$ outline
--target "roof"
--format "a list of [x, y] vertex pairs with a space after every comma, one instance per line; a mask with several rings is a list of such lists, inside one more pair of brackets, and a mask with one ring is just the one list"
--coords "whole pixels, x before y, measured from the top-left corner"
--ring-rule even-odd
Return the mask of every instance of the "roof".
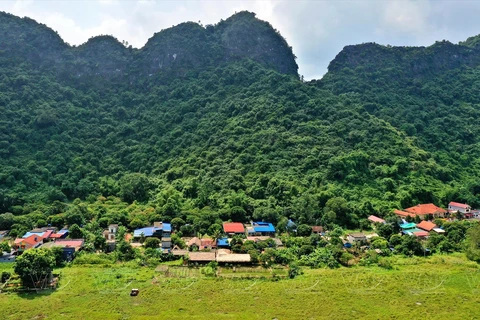
[[421, 232], [425, 231], [417, 228], [413, 228], [415, 229], [409, 229], [404, 231], [405, 234], [412, 235], [415, 233], [420, 232]]
[[429, 231], [433, 230], [436, 226], [437, 225], [429, 221], [421, 221], [420, 223], [416, 225], [419, 228], [424, 230]]
[[228, 238], [223, 238], [221, 239], [217, 239], [217, 246], [229, 246]]
[[111, 224], [107, 227], [111, 228], [110, 227], [116, 228], [120, 225], [116, 224]]
[[323, 227], [321, 226], [312, 226], [312, 232], [316, 233], [320, 233], [324, 231]]
[[385, 220], [378, 217], [374, 215], [370, 215], [368, 218], [369, 221], [380, 223], [384, 223], [386, 222]]
[[16, 245], [22, 243], [28, 244], [33, 246], [38, 244], [39, 243], [44, 239], [39, 236], [34, 234], [24, 238], [18, 238], [14, 241]]
[[254, 232], [275, 232], [275, 228], [272, 223], [266, 222], [253, 222], [252, 225]]
[[445, 230], [444, 230], [440, 228], [433, 228], [433, 231], [437, 233], [445, 233]]
[[350, 233], [349, 236], [356, 238], [366, 238], [365, 234], [358, 232], [354, 232], [356, 233]]
[[418, 237], [425, 237], [429, 235], [430, 234], [426, 231], [416, 231], [418, 232], [414, 232], [413, 234]]
[[75, 251], [79, 250], [82, 246], [83, 248], [84, 240], [82, 239], [60, 239], [62, 240], [51, 241], [53, 242], [48, 242], [41, 247], [49, 248], [53, 247], [70, 248], [75, 248]]
[[205, 238], [200, 239], [197, 237], [195, 237], [193, 238], [187, 242], [187, 246], [191, 247], [189, 246], [195, 245], [201, 248], [208, 246], [213, 246], [214, 244], [214, 243], [213, 239]]
[[134, 230], [134, 237], [141, 237], [142, 235], [146, 237], [153, 236], [154, 232], [160, 230], [160, 228], [158, 228], [150, 226], [151, 227], [146, 227], [139, 229]]
[[399, 215], [397, 216], [408, 217], [415, 217], [415, 214], [409, 213], [404, 211], [398, 210], [394, 210], [394, 214]]
[[467, 204], [464, 204], [456, 202], [453, 202], [453, 201], [449, 203], [449, 206], [459, 207], [460, 208], [468, 209], [472, 208]]
[[215, 261], [215, 252], [190, 252], [188, 253], [189, 261], [211, 261]]
[[412, 222], [413, 223], [406, 223], [400, 224], [400, 228], [405, 229], [411, 229], [416, 227], [416, 224]]
[[429, 204], [419, 204], [413, 207], [411, 207], [404, 210], [407, 212], [412, 213], [416, 215], [423, 215], [430, 214], [445, 213], [448, 211], [437, 206], [432, 203], [427, 203]]
[[223, 223], [223, 228], [225, 233], [245, 233], [245, 229], [243, 224], [238, 222], [233, 222], [229, 223]]
[[218, 256], [217, 254], [216, 261], [219, 262], [249, 262], [251, 261], [251, 257], [250, 254], [219, 254]]

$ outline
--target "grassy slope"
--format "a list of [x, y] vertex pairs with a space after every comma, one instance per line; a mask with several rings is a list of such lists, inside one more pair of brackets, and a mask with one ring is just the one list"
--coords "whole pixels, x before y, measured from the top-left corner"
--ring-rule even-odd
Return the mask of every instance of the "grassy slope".
[[[336, 319], [359, 318], [371, 319], [388, 318], [392, 319], [433, 318], [467, 319], [480, 316], [477, 305], [480, 301], [480, 276], [477, 265], [467, 262], [459, 256], [423, 258], [397, 261], [396, 270], [388, 271], [375, 268], [359, 268], [334, 270], [308, 270], [299, 279], [282, 281], [195, 279], [166, 279], [160, 276], [153, 280], [155, 273], [152, 269], [123, 266], [114, 269], [97, 267], [74, 267], [61, 269], [63, 276], [60, 285], [60, 289], [50, 294], [31, 295], [0, 294], [0, 310], [7, 319], [59, 319], [183, 319], [187, 318], [200, 319], [316, 319], [321, 318]], [[141, 293], [137, 298], [127, 295], [132, 287], [140, 287]], [[9, 266], [2, 264], [0, 271]], [[117, 274], [123, 274], [118, 280]]]

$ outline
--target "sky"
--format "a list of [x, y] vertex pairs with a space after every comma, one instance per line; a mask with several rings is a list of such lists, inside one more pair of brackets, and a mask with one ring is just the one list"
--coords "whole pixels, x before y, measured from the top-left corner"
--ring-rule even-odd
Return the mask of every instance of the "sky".
[[232, 15], [236, 12], [244, 10], [255, 12], [258, 18], [270, 22], [286, 39], [293, 48], [299, 67], [299, 72], [307, 80], [320, 78], [326, 73], [329, 62], [347, 45], [371, 42], [401, 46], [428, 46], [437, 41], [446, 40], [457, 43], [480, 33], [480, 0], [461, 1], [424, 0], [408, 1], [387, 0], [351, 1], [346, 0], [328, 1], [279, 0], [205, 1], [102, 0], [76, 1], [30, 0], [20, 1], [0, 0], [0, 10], [22, 17], [27, 16], [56, 30], [64, 40], [74, 46], [85, 42], [91, 37], [103, 34], [113, 35], [121, 41], [126, 41], [134, 47], [141, 48], [154, 33], [186, 21], [199, 22], [204, 25], [213, 24]]

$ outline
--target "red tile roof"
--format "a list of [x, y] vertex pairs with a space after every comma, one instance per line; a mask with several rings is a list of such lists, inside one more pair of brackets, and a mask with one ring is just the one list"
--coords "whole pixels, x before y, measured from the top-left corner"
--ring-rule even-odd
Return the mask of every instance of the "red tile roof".
[[30, 246], [34, 246], [43, 241], [43, 239], [41, 236], [37, 235], [32, 235], [26, 238], [18, 238], [15, 240], [15, 244], [17, 245], [23, 243], [27, 244]]
[[394, 213], [399, 216], [404, 217], [409, 217], [407, 216], [414, 217], [415, 217], [415, 214], [409, 213], [404, 211], [398, 210], [394, 210]]
[[385, 220], [373, 215], [370, 215], [368, 218], [369, 221], [374, 222], [383, 223], [387, 222]]
[[414, 232], [413, 234], [418, 237], [425, 237], [429, 235], [430, 234], [426, 231], [417, 231], [419, 232]]
[[423, 215], [430, 214], [445, 213], [448, 211], [446, 210], [441, 208], [431, 203], [427, 204], [419, 204], [413, 207], [412, 207], [405, 209], [405, 211], [416, 215]]
[[464, 204], [456, 202], [451, 202], [450, 201], [449, 206], [459, 207], [460, 208], [469, 209], [471, 208], [468, 204]]
[[238, 222], [234, 222], [230, 223], [223, 223], [223, 228], [225, 233], [245, 233], [245, 229], [243, 224]]
[[432, 230], [436, 227], [437, 227], [436, 224], [433, 223], [429, 221], [421, 221], [420, 223], [416, 225], [419, 228], [427, 231], [431, 231]]

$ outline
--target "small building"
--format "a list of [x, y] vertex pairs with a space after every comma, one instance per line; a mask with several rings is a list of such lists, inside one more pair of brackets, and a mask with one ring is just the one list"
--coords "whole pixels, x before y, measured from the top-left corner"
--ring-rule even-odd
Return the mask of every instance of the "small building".
[[432, 232], [433, 231], [439, 234], [444, 234], [445, 232], [446, 231], [440, 228], [436, 227], [437, 228], [433, 228]]
[[196, 247], [199, 250], [210, 250], [216, 247], [216, 243], [212, 240], [214, 239], [204, 238], [200, 239], [197, 237], [195, 237], [193, 238], [187, 242], [187, 246], [190, 248]]
[[143, 237], [155, 237], [160, 239], [163, 237], [167, 237], [167, 238], [171, 237], [171, 223], [155, 222], [153, 226], [146, 227], [134, 230], [134, 232], [133, 237], [137, 239]]
[[407, 217], [414, 218], [415, 218], [415, 214], [414, 214], [400, 210], [394, 210], [394, 214], [401, 218], [402, 219], [406, 219]]
[[312, 226], [312, 233], [315, 234], [323, 235], [325, 234], [324, 232], [324, 228], [321, 226]]
[[65, 239], [68, 235], [68, 229], [66, 229], [64, 228], [55, 233], [52, 233], [49, 238], [50, 239]]
[[230, 248], [229, 239], [227, 238], [219, 238], [221, 239], [217, 239], [217, 248]]
[[347, 238], [350, 243], [356, 242], [360, 242], [365, 241], [367, 240], [366, 235], [362, 233], [352, 233], [348, 234]]
[[103, 235], [107, 241], [115, 241], [115, 236], [117, 232], [118, 228], [118, 224], [110, 224], [108, 227], [108, 229], [104, 230]]
[[215, 261], [216, 257], [216, 256], [215, 252], [189, 252], [188, 255], [188, 261], [190, 264], [193, 263], [207, 263], [213, 261]]
[[247, 231], [249, 236], [253, 235], [262, 236], [270, 236], [274, 237], [275, 235], [275, 228], [272, 223], [266, 222], [253, 222], [251, 226], [252, 227], [247, 227]]
[[43, 238], [35, 234], [33, 234], [25, 238], [19, 238], [15, 239], [14, 246], [14, 248], [20, 252], [22, 252], [26, 250], [39, 247], [43, 242]]
[[82, 249], [84, 244], [84, 239], [60, 239], [50, 242], [46, 243], [42, 245], [42, 248], [46, 248], [59, 247], [63, 249], [63, 259], [66, 261], [72, 261], [74, 257], [74, 254]]
[[411, 230], [416, 229], [416, 224], [412, 222], [410, 223], [406, 223], [400, 224], [400, 228], [402, 229], [402, 232], [410, 231]]
[[177, 245], [175, 245], [169, 252], [175, 256], [187, 256], [189, 252], [187, 251], [189, 250], [182, 249]]
[[243, 224], [238, 222], [225, 222], [227, 223], [223, 223], [223, 227], [224, 231], [225, 234], [230, 235], [245, 234], [245, 228]]
[[373, 223], [380, 223], [385, 224], [386, 222], [385, 220], [374, 215], [370, 215], [368, 218], [369, 221]]
[[412, 232], [412, 234], [416, 237], [421, 238], [425, 238], [429, 236], [429, 232], [421, 230], [420, 231]]
[[427, 221], [421, 221], [420, 223], [415, 226], [418, 228], [424, 230], [428, 232], [432, 231], [433, 229], [437, 227], [433, 222]]
[[162, 237], [161, 243], [161, 247], [165, 252], [165, 250], [169, 251], [171, 249], [172, 241], [171, 243], [171, 239], [170, 237], [166, 238], [168, 237]]
[[470, 214], [472, 209], [468, 204], [465, 204], [451, 201], [448, 205], [448, 211], [452, 213], [459, 212], [465, 215], [466, 214]]

